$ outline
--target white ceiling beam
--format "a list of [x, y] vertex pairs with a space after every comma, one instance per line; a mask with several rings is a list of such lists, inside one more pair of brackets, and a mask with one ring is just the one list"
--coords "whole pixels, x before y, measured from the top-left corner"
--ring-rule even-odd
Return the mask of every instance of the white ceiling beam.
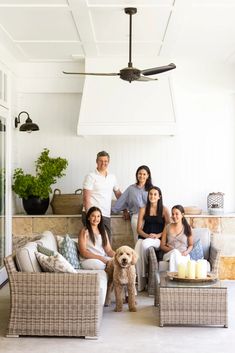
[[191, 7], [192, 7], [191, 1], [187, 0], [176, 0], [172, 9], [166, 29], [161, 48], [158, 54], [158, 55], [170, 57], [172, 52], [177, 42], [177, 38], [180, 37], [181, 31], [184, 26], [187, 16], [191, 11]]
[[95, 42], [95, 37], [91, 19], [90, 15], [89, 8], [86, 1], [82, 0], [68, 0], [69, 6], [72, 12], [72, 14], [81, 42], [83, 46], [84, 52], [86, 57], [93, 56], [97, 56], [98, 52], [97, 53], [97, 48]]

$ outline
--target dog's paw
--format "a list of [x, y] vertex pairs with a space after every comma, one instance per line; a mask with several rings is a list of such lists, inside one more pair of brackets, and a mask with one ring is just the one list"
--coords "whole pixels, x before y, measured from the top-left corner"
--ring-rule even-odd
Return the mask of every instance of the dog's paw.
[[119, 308], [117, 307], [113, 310], [116, 312], [122, 312], [122, 308]]
[[129, 308], [129, 311], [132, 312], [136, 312], [137, 310], [137, 308], [136, 307], [133, 307]]

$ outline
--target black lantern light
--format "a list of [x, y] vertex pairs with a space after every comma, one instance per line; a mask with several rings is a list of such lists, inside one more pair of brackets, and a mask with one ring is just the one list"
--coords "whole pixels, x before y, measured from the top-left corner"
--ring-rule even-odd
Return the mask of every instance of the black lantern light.
[[6, 127], [4, 123], [2, 123], [1, 119], [0, 121], [0, 132], [5, 132], [6, 131]]
[[23, 111], [18, 114], [18, 117], [15, 117], [15, 128], [17, 128], [20, 123], [20, 115], [24, 113], [25, 114], [27, 115], [27, 118], [24, 124], [21, 125], [19, 131], [24, 131], [28, 132], [37, 131], [39, 130], [39, 126], [37, 124], [33, 123], [29, 116], [29, 114], [25, 111]]

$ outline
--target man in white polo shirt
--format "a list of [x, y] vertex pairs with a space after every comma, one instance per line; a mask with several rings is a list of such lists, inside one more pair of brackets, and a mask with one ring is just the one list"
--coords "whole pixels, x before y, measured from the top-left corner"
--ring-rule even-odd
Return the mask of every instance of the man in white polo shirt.
[[97, 155], [96, 161], [97, 167], [95, 171], [88, 174], [85, 178], [83, 185], [83, 202], [84, 210], [87, 214], [88, 209], [93, 206], [99, 207], [101, 210], [104, 222], [105, 227], [110, 240], [111, 240], [111, 222], [110, 215], [111, 209], [112, 193], [114, 192], [116, 198], [120, 198], [121, 192], [117, 184], [116, 177], [108, 172], [108, 168], [110, 157], [108, 153], [104, 151], [100, 151]]

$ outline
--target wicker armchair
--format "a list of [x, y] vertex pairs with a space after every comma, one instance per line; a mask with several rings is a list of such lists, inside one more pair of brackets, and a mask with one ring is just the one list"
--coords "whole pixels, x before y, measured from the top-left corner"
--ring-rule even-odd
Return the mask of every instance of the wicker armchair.
[[[209, 263], [210, 271], [218, 277], [219, 275], [219, 263], [220, 259], [221, 249], [216, 248], [211, 242], [211, 236], [210, 232], [208, 228], [194, 228], [192, 230], [194, 242], [195, 242], [200, 238], [202, 243], [203, 249], [204, 257]], [[156, 283], [156, 279], [160, 280], [159, 272], [163, 272], [168, 270], [168, 263], [164, 261], [158, 260], [158, 251], [155, 250], [153, 246], [148, 249], [148, 295], [154, 295], [155, 291]]]
[[103, 311], [103, 306], [100, 300], [100, 279], [98, 273], [90, 273], [84, 272], [74, 274], [70, 273], [18, 272], [15, 262], [14, 256], [8, 256], [4, 260], [9, 279], [11, 300], [11, 309], [7, 337], [18, 337], [19, 335], [54, 336], [64, 336], [89, 337], [96, 338], [99, 333], [99, 328]]

